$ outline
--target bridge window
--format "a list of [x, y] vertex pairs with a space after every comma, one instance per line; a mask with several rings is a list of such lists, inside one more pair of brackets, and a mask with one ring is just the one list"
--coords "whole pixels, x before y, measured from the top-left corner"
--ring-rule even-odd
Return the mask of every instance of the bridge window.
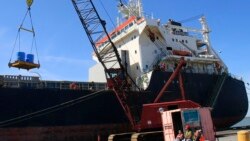
[[129, 24], [129, 27], [133, 26], [133, 22]]
[[126, 30], [130, 27], [126, 26], [125, 29]]

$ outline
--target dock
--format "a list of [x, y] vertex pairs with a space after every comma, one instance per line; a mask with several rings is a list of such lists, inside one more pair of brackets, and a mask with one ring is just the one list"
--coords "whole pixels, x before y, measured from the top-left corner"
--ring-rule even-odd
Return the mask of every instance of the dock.
[[221, 131], [216, 132], [216, 141], [237, 141], [237, 132], [243, 130], [245, 130], [250, 131], [250, 127], [246, 127], [242, 128], [238, 128], [229, 130]]

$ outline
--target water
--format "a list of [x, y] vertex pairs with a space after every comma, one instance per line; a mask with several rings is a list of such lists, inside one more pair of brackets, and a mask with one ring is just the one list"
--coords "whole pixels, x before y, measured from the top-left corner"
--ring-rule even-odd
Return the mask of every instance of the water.
[[217, 134], [220, 133], [223, 135], [224, 133], [225, 135], [220, 137], [215, 140], [218, 141], [237, 141], [237, 132], [241, 130], [249, 130], [250, 124], [250, 117], [245, 117], [243, 120], [231, 127], [244, 127], [236, 130], [227, 130], [219, 132], [217, 132]]
[[243, 120], [233, 126], [234, 127], [239, 127], [246, 126], [250, 126], [250, 117], [245, 117]]

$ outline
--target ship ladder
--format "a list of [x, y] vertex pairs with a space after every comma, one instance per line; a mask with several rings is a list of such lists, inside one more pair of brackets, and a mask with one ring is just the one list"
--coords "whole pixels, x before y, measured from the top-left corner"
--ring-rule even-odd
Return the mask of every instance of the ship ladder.
[[208, 106], [212, 107], [210, 108], [214, 108], [214, 107], [216, 103], [220, 93], [227, 77], [228, 77], [228, 73], [222, 73], [221, 77], [220, 75], [213, 89], [212, 94], [210, 98]]
[[[8, 65], [10, 67], [12, 67], [20, 69], [24, 69], [28, 70], [36, 68], [40, 68], [40, 64], [39, 61], [37, 48], [35, 36], [35, 32], [32, 20], [31, 13], [31, 6], [33, 2], [33, 0], [27, 0], [26, 2], [28, 7], [24, 17], [19, 28], [18, 29], [17, 35], [15, 40], [11, 55]], [[32, 35], [32, 42], [31, 44], [30, 53], [26, 54], [24, 54], [26, 53], [21, 51], [21, 31], [22, 31], [33, 34]], [[18, 44], [17, 60], [16, 60], [12, 62], [12, 60], [13, 52], [14, 52], [17, 45]], [[26, 23], [26, 18], [29, 17], [30, 21], [29, 20], [31, 28], [32, 29], [29, 29], [24, 27], [24, 23]], [[34, 54], [32, 54], [33, 50], [33, 48], [35, 48], [37, 59], [37, 63], [34, 63]]]

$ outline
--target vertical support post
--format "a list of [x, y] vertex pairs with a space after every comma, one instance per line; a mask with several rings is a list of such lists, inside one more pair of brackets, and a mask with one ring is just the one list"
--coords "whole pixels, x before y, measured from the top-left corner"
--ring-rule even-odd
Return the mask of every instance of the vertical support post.
[[181, 60], [180, 61], [178, 65], [168, 80], [164, 86], [161, 90], [160, 92], [154, 101], [154, 103], [155, 103], [159, 102], [160, 98], [161, 98], [168, 87], [171, 83], [176, 77], [179, 73], [182, 67], [185, 63], [184, 57], [183, 57], [179, 59]]
[[185, 100], [186, 99], [185, 94], [184, 86], [183, 83], [183, 79], [181, 74], [179, 71], [179, 84], [182, 98], [182, 100]]

